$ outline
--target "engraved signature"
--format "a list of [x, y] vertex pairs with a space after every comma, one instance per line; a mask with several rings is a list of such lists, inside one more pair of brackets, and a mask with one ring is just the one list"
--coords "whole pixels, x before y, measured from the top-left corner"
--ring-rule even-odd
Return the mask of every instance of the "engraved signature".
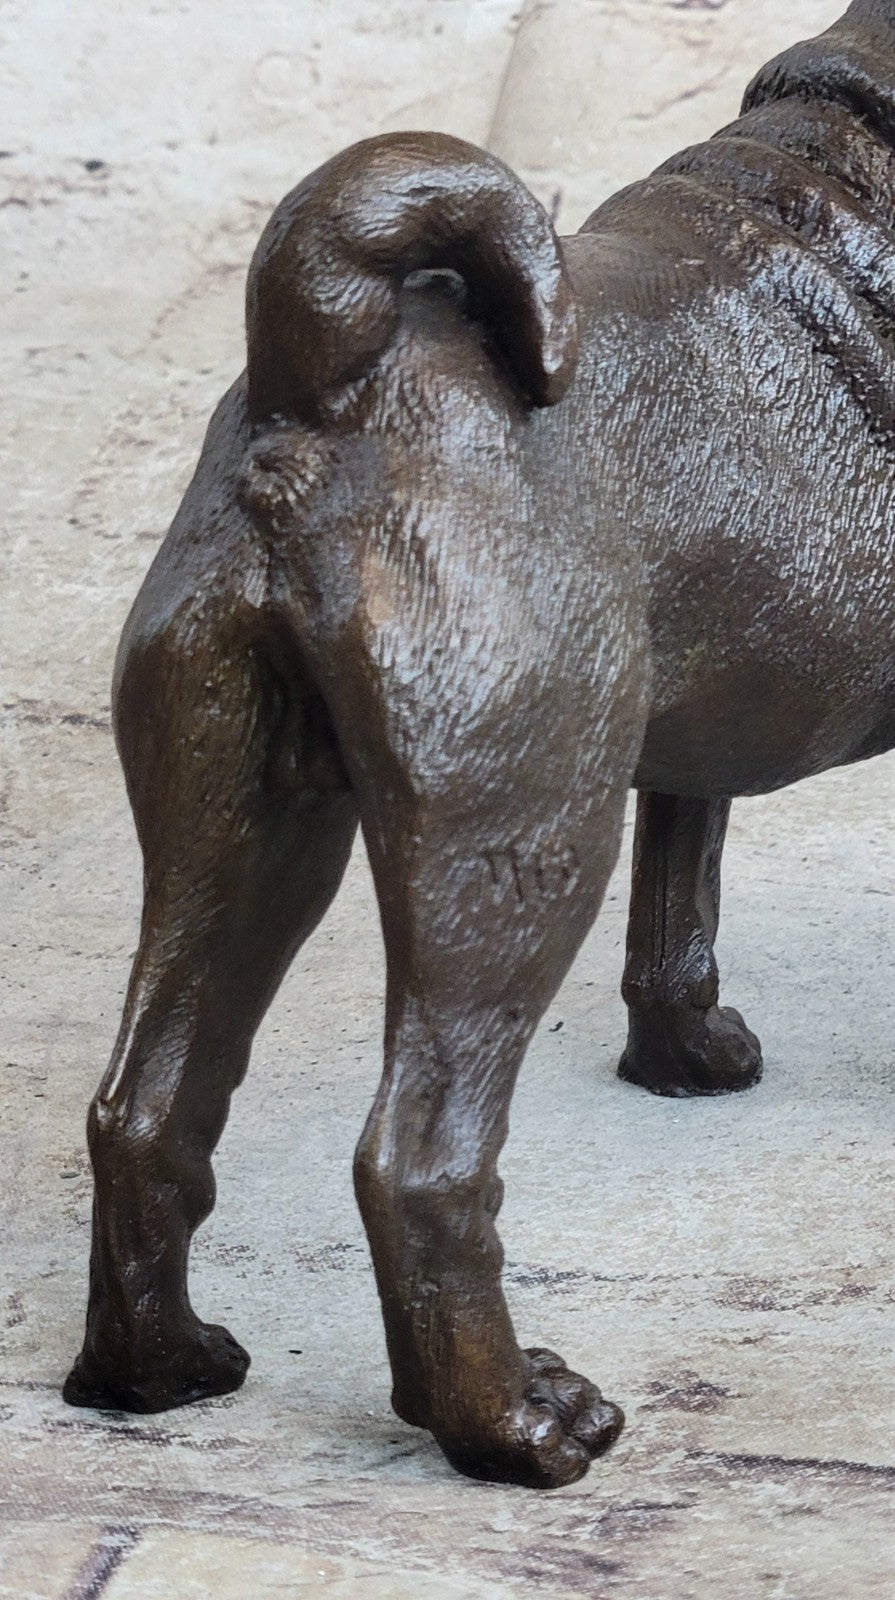
[[575, 849], [567, 843], [553, 842], [531, 845], [515, 842], [508, 845], [490, 848], [481, 853], [486, 872], [482, 888], [487, 888], [494, 903], [503, 903], [510, 895], [521, 905], [552, 900], [570, 893], [580, 877], [581, 865]]

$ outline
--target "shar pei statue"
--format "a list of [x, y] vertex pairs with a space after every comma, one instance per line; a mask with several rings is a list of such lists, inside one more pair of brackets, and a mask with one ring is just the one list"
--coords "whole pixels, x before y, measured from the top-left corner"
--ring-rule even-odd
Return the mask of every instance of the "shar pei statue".
[[498, 1168], [514, 1083], [531, 1037], [596, 916], [617, 854], [627, 792], [639, 794], [624, 992], [630, 1022], [621, 1075], [661, 1095], [714, 1095], [754, 1085], [762, 1070], [759, 1042], [735, 1011], [720, 1006], [715, 956], [721, 855], [732, 797], [766, 792], [895, 746], [895, 0], [857, 0], [832, 30], [783, 54], [754, 78], [737, 121], [599, 207], [575, 236], [558, 239], [543, 208], [499, 160], [456, 138], [417, 132], [366, 139], [328, 162], [283, 199], [261, 236], [247, 279], [247, 367], [214, 412], [194, 478], [127, 621], [116, 664], [113, 719], [146, 868], [143, 924], [114, 1057], [88, 1114], [95, 1202], [87, 1336], [64, 1391], [72, 1404], [152, 1412], [237, 1388], [250, 1358], [225, 1328], [198, 1320], [186, 1290], [190, 1236], [214, 1204], [212, 1157], [260, 1021], [293, 957], [332, 903], [360, 823], [378, 896], [388, 964], [383, 1078], [356, 1152], [355, 1181], [382, 1301], [398, 1416], [431, 1431], [453, 1466], [473, 1476], [547, 1488], [575, 1481], [620, 1432], [622, 1412], [549, 1350], [519, 1348], [501, 1288]]

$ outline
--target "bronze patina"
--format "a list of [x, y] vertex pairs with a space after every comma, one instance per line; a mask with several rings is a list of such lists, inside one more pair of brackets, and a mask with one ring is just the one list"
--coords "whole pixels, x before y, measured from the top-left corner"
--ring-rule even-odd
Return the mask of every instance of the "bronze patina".
[[115, 728], [145, 862], [143, 925], [117, 1046], [88, 1118], [96, 1191], [87, 1336], [64, 1392], [73, 1404], [153, 1411], [236, 1389], [250, 1358], [225, 1329], [198, 1321], [186, 1292], [189, 1239], [215, 1200], [211, 1160], [260, 1021], [290, 961], [335, 896], [360, 822], [379, 898], [388, 969], [384, 1076], [357, 1152], [354, 1177], [381, 1293], [398, 1415], [431, 1431], [454, 1466], [474, 1476], [543, 1487], [572, 1483], [620, 1433], [622, 1413], [550, 1351], [519, 1349], [501, 1288], [498, 1163], [515, 1079], [531, 1036], [597, 914], [617, 853], [627, 791], [639, 791], [625, 994], [631, 1020], [622, 1076], [663, 1095], [717, 1094], [750, 1086], [761, 1075], [760, 1045], [735, 1011], [720, 1007], [715, 957], [721, 853], [732, 796], [762, 793], [895, 744], [895, 0], [858, 0], [827, 34], [787, 51], [754, 79], [738, 121], [603, 205], [575, 236], [558, 240], [543, 209], [502, 163], [458, 139], [418, 132], [368, 139], [336, 157], [286, 196], [264, 231], [248, 274], [248, 366], [215, 411], [194, 479], [124, 628], [114, 682]]

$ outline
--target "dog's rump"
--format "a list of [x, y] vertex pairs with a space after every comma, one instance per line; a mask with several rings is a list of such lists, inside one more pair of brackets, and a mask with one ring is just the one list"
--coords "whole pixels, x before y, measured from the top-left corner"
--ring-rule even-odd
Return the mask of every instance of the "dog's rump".
[[876, 436], [895, 439], [895, 0], [857, 0], [843, 19], [820, 37], [797, 44], [764, 67], [747, 90], [740, 118], [705, 143], [683, 151], [664, 163], [644, 184], [635, 185], [599, 209], [583, 226], [587, 233], [628, 226], [645, 211], [671, 213], [699, 247], [691, 252], [727, 262], [737, 276], [748, 274], [752, 291], [790, 314], [851, 392]]

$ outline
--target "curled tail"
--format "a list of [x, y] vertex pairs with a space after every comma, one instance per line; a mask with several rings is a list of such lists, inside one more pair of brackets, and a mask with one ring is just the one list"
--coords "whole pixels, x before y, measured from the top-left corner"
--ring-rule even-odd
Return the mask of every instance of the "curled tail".
[[397, 297], [404, 278], [416, 269], [451, 268], [464, 278], [478, 313], [490, 325], [508, 367], [534, 405], [551, 405], [561, 398], [573, 376], [577, 355], [577, 324], [574, 297], [554, 230], [544, 209], [508, 168], [473, 145], [445, 135], [404, 132], [360, 141], [321, 167], [285, 196], [264, 230], [251, 263], [247, 291], [248, 387], [250, 417], [254, 423], [280, 412], [313, 422], [325, 397], [364, 373], [390, 342], [397, 326]]

